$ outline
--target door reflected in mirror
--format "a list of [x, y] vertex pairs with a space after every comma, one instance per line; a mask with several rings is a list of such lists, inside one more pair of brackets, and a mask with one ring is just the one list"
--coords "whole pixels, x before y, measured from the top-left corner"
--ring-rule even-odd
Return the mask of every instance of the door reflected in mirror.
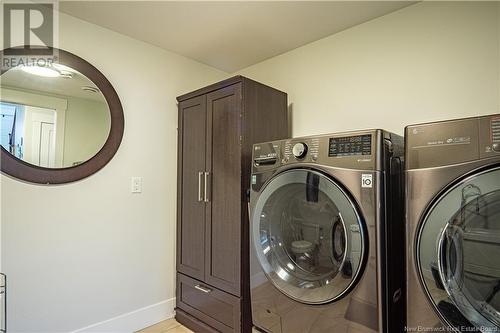
[[111, 126], [111, 119], [109, 107], [102, 93], [91, 80], [73, 68], [59, 64], [54, 64], [50, 66], [19, 66], [9, 70], [0, 76], [0, 144], [7, 151], [19, 159], [36, 166], [48, 168], [66, 168], [78, 165], [90, 159], [98, 153], [108, 138]]

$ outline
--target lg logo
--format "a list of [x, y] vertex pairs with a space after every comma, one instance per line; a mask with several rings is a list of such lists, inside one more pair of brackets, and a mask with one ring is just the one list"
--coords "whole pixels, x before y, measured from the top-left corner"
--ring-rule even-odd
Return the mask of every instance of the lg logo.
[[21, 54], [18, 50], [36, 50], [36, 55], [50, 55], [52, 51], [49, 47], [54, 45], [54, 5], [51, 3], [39, 3], [35, 4], [31, 3], [5, 3], [3, 6], [3, 15], [4, 49], [10, 49], [5, 54], [12, 55]]

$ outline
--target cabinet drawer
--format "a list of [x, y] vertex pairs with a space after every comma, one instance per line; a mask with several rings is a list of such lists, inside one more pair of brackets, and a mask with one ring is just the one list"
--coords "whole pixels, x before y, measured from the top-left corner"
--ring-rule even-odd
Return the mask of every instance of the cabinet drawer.
[[240, 332], [240, 299], [218, 289], [181, 274], [177, 274], [177, 307], [198, 318], [221, 332]]

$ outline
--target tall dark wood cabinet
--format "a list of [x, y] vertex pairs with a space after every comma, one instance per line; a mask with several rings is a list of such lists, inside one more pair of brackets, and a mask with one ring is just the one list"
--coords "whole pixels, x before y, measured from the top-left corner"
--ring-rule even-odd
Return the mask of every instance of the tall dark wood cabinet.
[[177, 298], [176, 319], [196, 332], [251, 332], [251, 315], [249, 297], [249, 224], [247, 204], [247, 195], [250, 183], [251, 151], [253, 143], [288, 138], [287, 94], [241, 76], [237, 76], [178, 97], [179, 116], [178, 139], [178, 195], [177, 218]]

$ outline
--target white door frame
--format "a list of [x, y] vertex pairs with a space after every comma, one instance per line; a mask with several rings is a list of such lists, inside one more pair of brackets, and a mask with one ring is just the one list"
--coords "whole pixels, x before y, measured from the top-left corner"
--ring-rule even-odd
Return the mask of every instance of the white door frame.
[[65, 121], [65, 117], [68, 104], [66, 99], [43, 95], [2, 87], [0, 90], [0, 100], [3, 102], [7, 102], [24, 105], [49, 109], [55, 110], [56, 114], [56, 145], [55, 149], [56, 155], [55, 167], [62, 167], [63, 165]]

